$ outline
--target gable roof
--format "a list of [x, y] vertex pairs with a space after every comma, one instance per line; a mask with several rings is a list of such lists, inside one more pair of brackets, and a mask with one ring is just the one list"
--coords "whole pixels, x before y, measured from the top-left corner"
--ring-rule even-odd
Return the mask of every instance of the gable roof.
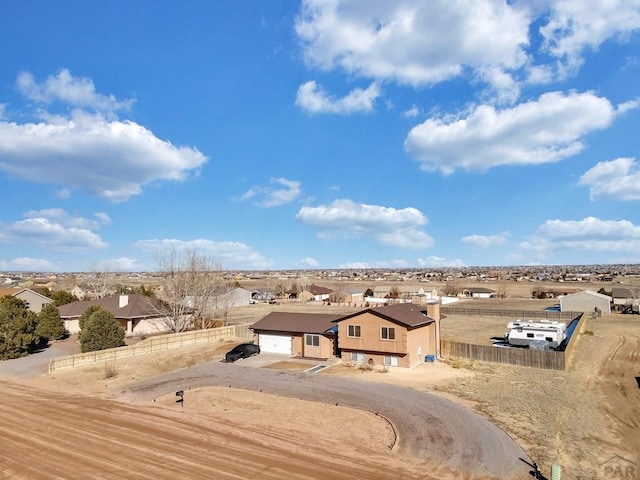
[[337, 314], [315, 314], [287, 312], [272, 312], [267, 315], [249, 327], [253, 330], [286, 332], [295, 333], [329, 333], [328, 331], [335, 327], [333, 322], [341, 316]]
[[15, 297], [24, 292], [29, 292], [40, 297], [47, 302], [52, 303], [53, 301], [52, 299], [32, 289], [16, 287], [17, 288], [0, 288], [0, 297], [7, 296], [7, 295]]
[[469, 287], [464, 289], [464, 291], [468, 291], [471, 293], [495, 293], [495, 291], [491, 289], [484, 287]]
[[570, 297], [584, 296], [585, 295], [603, 299], [610, 301], [612, 297], [590, 290], [584, 290], [572, 294], [566, 295], [565, 298]]
[[[139, 294], [129, 294], [127, 295], [114, 295], [97, 299], [78, 301], [63, 305], [58, 307], [61, 318], [67, 319], [80, 317], [86, 310], [89, 306], [98, 305], [111, 313], [118, 319], [128, 319], [152, 317], [156, 317], [163, 316], [157, 311], [162, 308], [162, 301], [153, 297], [149, 297]], [[125, 306], [120, 307], [120, 297], [127, 297], [127, 302]]]
[[410, 303], [401, 303], [388, 305], [376, 308], [371, 308], [334, 320], [334, 322], [340, 322], [366, 313], [370, 313], [402, 326], [409, 328], [414, 328], [430, 324], [436, 321], [427, 315], [426, 310], [422, 309], [415, 305]]
[[321, 295], [333, 293], [333, 290], [330, 289], [325, 287], [315, 285], [311, 285], [304, 289], [304, 290], [314, 295]]

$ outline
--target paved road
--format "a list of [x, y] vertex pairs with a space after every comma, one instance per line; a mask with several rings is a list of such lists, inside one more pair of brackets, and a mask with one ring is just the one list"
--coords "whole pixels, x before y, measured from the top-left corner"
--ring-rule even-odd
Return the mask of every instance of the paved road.
[[239, 364], [228, 364], [216, 361], [144, 380], [131, 385], [123, 396], [149, 400], [179, 390], [185, 390], [185, 402], [189, 401], [188, 389], [206, 386], [226, 386], [263, 392], [283, 396], [363, 409], [381, 414], [392, 422], [398, 434], [398, 450], [415, 457], [435, 460], [457, 471], [503, 479], [528, 478], [528, 468], [519, 458], [528, 458], [521, 447], [505, 433], [483, 417], [464, 407], [437, 396], [404, 387], [324, 375], [256, 368]]

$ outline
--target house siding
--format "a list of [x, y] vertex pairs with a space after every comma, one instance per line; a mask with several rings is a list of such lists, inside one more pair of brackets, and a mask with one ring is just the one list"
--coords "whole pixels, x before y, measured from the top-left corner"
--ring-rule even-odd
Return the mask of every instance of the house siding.
[[[371, 312], [367, 311], [344, 320], [340, 321], [338, 332], [338, 344], [342, 352], [341, 357], [344, 362], [352, 362], [351, 355], [354, 352], [361, 352], [364, 356], [363, 362], [378, 365], [384, 364], [384, 356], [389, 355], [398, 357], [398, 367], [412, 368], [423, 362], [426, 355], [438, 355], [438, 330], [440, 313], [438, 304], [429, 304], [426, 309], [429, 317], [434, 319], [434, 322], [414, 328], [407, 327], [378, 316]], [[381, 338], [381, 327], [390, 327], [395, 328], [395, 340], [385, 340]], [[360, 326], [360, 338], [354, 338], [348, 336], [349, 325]]]

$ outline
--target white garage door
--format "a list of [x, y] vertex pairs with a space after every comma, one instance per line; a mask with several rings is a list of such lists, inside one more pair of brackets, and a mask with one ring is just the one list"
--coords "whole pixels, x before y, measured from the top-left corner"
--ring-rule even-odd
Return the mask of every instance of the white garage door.
[[292, 336], [275, 335], [259, 334], [259, 345], [262, 352], [280, 353], [292, 355]]

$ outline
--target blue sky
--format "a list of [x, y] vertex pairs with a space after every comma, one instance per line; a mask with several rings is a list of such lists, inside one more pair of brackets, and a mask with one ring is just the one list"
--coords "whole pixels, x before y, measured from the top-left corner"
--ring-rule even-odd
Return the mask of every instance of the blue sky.
[[419, 267], [498, 265], [640, 263], [640, 1], [542, 1], [309, 0], [80, 2], [0, 1], [0, 187], [4, 197], [0, 213], [0, 270], [67, 271], [103, 270], [134, 271], [155, 270], [157, 255], [170, 246], [197, 250], [226, 269], [263, 269]]

